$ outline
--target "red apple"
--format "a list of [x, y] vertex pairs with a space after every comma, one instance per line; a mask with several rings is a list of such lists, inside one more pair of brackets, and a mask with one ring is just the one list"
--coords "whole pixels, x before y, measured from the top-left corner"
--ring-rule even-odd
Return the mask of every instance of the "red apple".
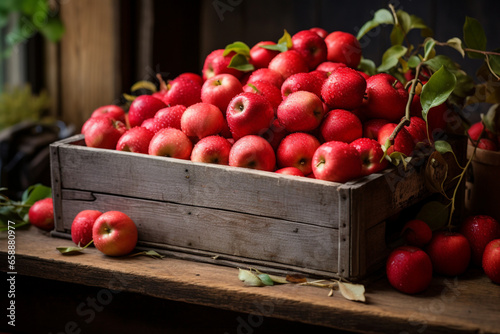
[[419, 247], [423, 247], [428, 244], [431, 240], [433, 235], [432, 236], [432, 231], [428, 224], [421, 220], [417, 219], [414, 219], [407, 222], [404, 226], [401, 233], [404, 237], [406, 241], [409, 245]]
[[365, 92], [367, 85], [366, 81], [356, 70], [346, 67], [342, 68], [339, 68], [331, 73], [324, 83], [321, 90], [321, 96], [330, 109], [341, 109], [352, 110], [358, 108], [362, 105]]
[[92, 232], [95, 247], [104, 254], [111, 256], [121, 256], [129, 254], [136, 246], [138, 238], [138, 233], [137, 228], [133, 220], [128, 216], [126, 214], [119, 211], [108, 211], [99, 216], [96, 220], [93, 227]]
[[481, 149], [493, 151], [498, 151], [498, 147], [496, 143], [492, 140], [488, 138], [480, 138], [477, 147]]
[[246, 83], [253, 83], [257, 81], [264, 81], [268, 82], [272, 84], [278, 88], [280, 88], [284, 81], [284, 80], [283, 76], [279, 73], [268, 68], [262, 68], [256, 70], [251, 73]]
[[182, 159], [189, 159], [191, 154], [192, 148], [193, 147], [192, 143], [185, 133], [180, 130], [173, 128], [166, 128], [162, 129], [155, 134], [151, 140], [148, 150], [149, 155], [172, 157]]
[[313, 136], [309, 134], [300, 132], [295, 132], [284, 138], [279, 145], [276, 153], [277, 163], [280, 168], [289, 167], [297, 167], [302, 173], [304, 175], [310, 174], [312, 170], [311, 160], [316, 150], [320, 145], [320, 142]]
[[294, 74], [304, 72], [308, 72], [308, 66], [306, 62], [300, 53], [294, 50], [289, 50], [279, 54], [273, 58], [269, 64], [268, 68], [277, 72], [281, 74], [284, 79], [285, 79]]
[[399, 122], [401, 118], [405, 115], [405, 110], [408, 98], [408, 92], [401, 83], [394, 77], [389, 74], [384, 73], [380, 73], [369, 77], [366, 81], [367, 108], [366, 110], [368, 118], [381, 118], [393, 122]]
[[83, 127], [85, 130], [85, 142], [88, 147], [110, 149], [115, 149], [119, 139], [127, 130], [124, 123], [105, 116], [100, 116], [98, 117], [94, 117], [87, 120]]
[[331, 33], [325, 38], [325, 42], [327, 46], [327, 61], [338, 62], [343, 63], [352, 68], [357, 68], [360, 62], [362, 54], [361, 47], [356, 37], [351, 34], [344, 32], [340, 31], [336, 31]]
[[304, 177], [304, 174], [298, 168], [294, 167], [285, 167], [275, 171], [276, 173], [285, 175], [300, 176]]
[[316, 94], [306, 91], [298, 91], [291, 94], [278, 106], [277, 113], [277, 117], [279, 121], [285, 128], [288, 132], [308, 131], [315, 130], [321, 122], [325, 113], [322, 101]]
[[[182, 105], [177, 105], [170, 107], [164, 108], [159, 110], [153, 118], [155, 122], [153, 128], [154, 133], [158, 132], [161, 129], [170, 127], [175, 128], [181, 130], [181, 120], [182, 116], [186, 109], [186, 107]], [[140, 126], [144, 126], [144, 122], [143, 124]]]
[[249, 53], [250, 57], [249, 62], [257, 69], [263, 68], [267, 68], [270, 62], [276, 55], [280, 53], [279, 51], [266, 49], [260, 46], [272, 45], [276, 45], [276, 43], [271, 41], [261, 41], [256, 44], [251, 48]]
[[327, 77], [328, 76], [338, 68], [347, 67], [347, 65], [343, 63], [337, 62], [325, 61], [317, 66], [316, 70], [323, 71], [327, 73]]
[[95, 109], [91, 115], [91, 117], [104, 116], [109, 117], [115, 120], [118, 120], [124, 123], [125, 123], [125, 111], [120, 107], [116, 105], [105, 105]]
[[482, 262], [482, 266], [484, 271], [489, 278], [495, 283], [500, 284], [500, 239], [496, 239], [489, 242], [486, 246], [483, 255]]
[[258, 135], [262, 134], [268, 130], [274, 117], [274, 111], [270, 102], [264, 96], [254, 93], [244, 92], [233, 98], [229, 104], [226, 115], [227, 123], [234, 139], [237, 140], [247, 135], [254, 134]]
[[[387, 150], [387, 156], [394, 152], [398, 152], [402, 153], [407, 156], [411, 155], [413, 151], [415, 146], [413, 138], [407, 131], [404, 127], [399, 131], [394, 140], [394, 144], [390, 146]], [[378, 136], [378, 141], [383, 147], [386, 143], [386, 142], [393, 132], [397, 125], [398, 124], [393, 123], [388, 123], [380, 128]]]
[[213, 163], [223, 165], [229, 165], [229, 153], [232, 145], [227, 139], [217, 135], [212, 136], [204, 137], [194, 145], [191, 154], [191, 161], [196, 162]]
[[282, 99], [286, 99], [290, 94], [299, 91], [306, 91], [311, 92], [315, 94], [321, 98], [321, 91], [323, 84], [324, 80], [320, 77], [312, 72], [304, 73], [299, 73], [292, 75], [286, 79], [283, 83], [281, 87], [281, 93]]
[[282, 101], [281, 90], [269, 82], [263, 81], [255, 81], [251, 83], [247, 83], [243, 88], [243, 91], [246, 92], [255, 93], [264, 96], [271, 104], [275, 113], [279, 105]]
[[362, 164], [358, 151], [353, 147], [346, 143], [337, 141], [331, 141], [323, 144], [315, 151], [312, 161], [312, 167], [315, 178], [328, 181], [339, 182], [345, 182], [361, 176]]
[[197, 83], [201, 86], [203, 83], [203, 79], [199, 74], [188, 72], [184, 72], [186, 73], [182, 73], [175, 78], [174, 80], [178, 79], [179, 78], [186, 78], [191, 80]]
[[242, 86], [240, 82], [237, 78], [230, 74], [220, 74], [212, 77], [206, 80], [202, 87], [201, 92], [201, 98], [202, 102], [207, 103], [214, 105], [219, 108], [222, 113], [225, 114], [229, 103], [233, 97], [243, 92]]
[[309, 30], [314, 32], [318, 34], [323, 39], [327, 37], [328, 33], [325, 29], [318, 27], [312, 27], [314, 28], [310, 28]]
[[219, 134], [223, 130], [225, 121], [221, 110], [213, 104], [200, 102], [190, 106], [183, 112], [181, 119], [181, 128], [184, 133], [194, 141], [196, 141], [207, 136]]
[[445, 231], [435, 232], [427, 248], [425, 249], [431, 260], [434, 272], [444, 275], [451, 276], [455, 276], [464, 273], [469, 265], [471, 257], [471, 249], [468, 240], [460, 233]]
[[302, 30], [293, 35], [292, 38], [293, 49], [300, 53], [306, 62], [310, 70], [314, 69], [322, 62], [326, 61], [327, 55], [327, 47], [324, 39], [314, 32], [309, 30]]
[[428, 143], [427, 130], [427, 125], [425, 121], [421, 118], [419, 117], [414, 116], [410, 117], [410, 124], [406, 126], [405, 127], [406, 130], [410, 135], [413, 139], [414, 144], [421, 143]]
[[350, 146], [354, 147], [359, 153], [362, 161], [362, 168], [361, 175], [364, 176], [381, 171], [387, 167], [388, 163], [387, 159], [382, 159], [384, 153], [380, 144], [376, 140], [368, 138], [359, 138], [350, 143]]
[[94, 222], [95, 224], [96, 219], [103, 213], [97, 210], [83, 210], [77, 214], [72, 223], [71, 227], [71, 231], [72, 241], [77, 245], [84, 246], [91, 242], [93, 237], [92, 233]]
[[484, 215], [476, 215], [467, 217], [461, 226], [460, 231], [468, 240], [471, 247], [472, 261], [476, 266], [481, 266], [484, 250], [487, 244], [492, 240], [500, 238], [500, 223], [492, 217]]
[[219, 74], [226, 73], [231, 74], [239, 79], [243, 76], [243, 72], [233, 68], [228, 67], [232, 58], [236, 53], [233, 51], [223, 57], [224, 49], [218, 49], [211, 52], [205, 59], [202, 71], [204, 81], [205, 80]]
[[201, 102], [201, 85], [197, 82], [185, 77], [178, 77], [170, 82], [168, 86], [168, 90], [163, 97], [162, 100], [166, 105], [171, 106], [182, 105], [188, 107], [194, 104]]
[[248, 168], [266, 171], [274, 171], [276, 162], [275, 152], [269, 143], [262, 137], [254, 135], [247, 135], [237, 140], [233, 145], [230, 151], [229, 158], [229, 165], [231, 166]]
[[164, 102], [150, 95], [141, 95], [136, 98], [131, 104], [129, 109], [128, 116], [130, 127], [140, 126], [144, 120], [154, 117], [157, 111], [168, 106]]
[[335, 109], [327, 113], [320, 127], [321, 136], [326, 141], [340, 141], [350, 143], [362, 136], [362, 124], [358, 117], [349, 111], [340, 109]]
[[370, 119], [364, 122], [363, 123], [363, 137], [369, 138], [377, 140], [378, 138], [378, 134], [381, 128], [388, 123], [389, 123], [387, 120], [383, 119]]
[[28, 212], [28, 218], [31, 224], [43, 230], [49, 231], [54, 228], [54, 217], [53, 202], [52, 198], [46, 198], [37, 201], [31, 206]]
[[144, 127], [135, 127], [128, 130], [122, 135], [118, 141], [116, 146], [116, 150], [120, 151], [124, 151], [138, 153], [148, 154], [149, 143], [154, 135], [153, 132]]
[[275, 151], [277, 151], [277, 149], [282, 140], [287, 136], [290, 132], [286, 130], [284, 126], [281, 124], [277, 118], [275, 118], [272, 123], [270, 127], [262, 136], [264, 138], [269, 142]]
[[396, 289], [404, 293], [413, 294], [421, 292], [427, 289], [431, 283], [433, 270], [431, 261], [429, 257], [424, 251], [417, 247], [411, 246], [401, 246], [392, 251], [388, 258], [386, 265], [386, 274], [391, 285]]

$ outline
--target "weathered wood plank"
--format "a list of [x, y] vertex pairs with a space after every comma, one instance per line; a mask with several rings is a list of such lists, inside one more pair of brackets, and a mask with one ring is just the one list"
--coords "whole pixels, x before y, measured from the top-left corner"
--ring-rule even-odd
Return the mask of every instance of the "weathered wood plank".
[[78, 212], [87, 209], [106, 211], [117, 210], [128, 214], [135, 222], [139, 231], [139, 239], [152, 243], [223, 254], [246, 259], [264, 260], [296, 267], [328, 271], [333, 273], [337, 273], [338, 243], [339, 238], [338, 230], [334, 229], [229, 211], [126, 197], [94, 193], [85, 196], [85, 192], [67, 190], [63, 190], [62, 207], [62, 215], [65, 229], [70, 230], [72, 221]]
[[99, 149], [95, 149], [73, 145], [59, 145], [59, 154], [62, 183], [62, 188], [99, 192], [148, 199], [229, 210], [265, 216], [335, 228], [338, 228], [338, 188], [339, 184], [240, 168], [199, 163], [176, 159]]
[[[185, 302], [265, 316], [359, 332], [384, 333], [418, 332], [433, 333], [500, 333], [498, 318], [500, 311], [500, 289], [494, 284], [478, 269], [471, 268], [466, 274], [457, 278], [435, 277], [427, 291], [417, 295], [405, 295], [391, 288], [386, 279], [379, 279], [366, 283], [367, 304], [346, 301], [336, 292], [332, 298], [327, 297], [328, 290], [291, 284], [261, 288], [246, 287], [238, 280], [236, 268], [232, 268], [169, 258], [158, 260], [145, 257], [117, 258], [103, 256], [94, 247], [88, 248], [82, 256], [63, 256], [54, 249], [58, 246], [72, 246], [72, 241], [48, 237], [32, 227], [26, 231], [18, 231], [16, 235], [16, 268], [19, 274], [98, 287], [119, 291], [128, 291], [165, 299]], [[7, 257], [7, 243], [1, 242], [0, 247], [0, 256]], [[7, 261], [0, 261], [0, 271], [7, 271]]]

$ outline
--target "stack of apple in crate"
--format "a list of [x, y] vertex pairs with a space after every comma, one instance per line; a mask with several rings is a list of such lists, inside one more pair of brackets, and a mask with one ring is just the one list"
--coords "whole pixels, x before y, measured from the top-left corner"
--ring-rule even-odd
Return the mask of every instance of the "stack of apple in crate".
[[[206, 57], [201, 74], [184, 73], [166, 83], [159, 77], [159, 89], [153, 84], [142, 83], [142, 87], [152, 87], [150, 94], [135, 96], [128, 106], [128, 112], [116, 105], [103, 106], [95, 110], [82, 128], [87, 147], [109, 149], [246, 168], [342, 183], [380, 171], [388, 167], [389, 162], [403, 162], [414, 153], [415, 147], [430, 146], [435, 140], [433, 134], [442, 133], [453, 113], [444, 102], [426, 109], [426, 121], [422, 118], [421, 89], [430, 74], [424, 71], [418, 82], [407, 87], [391, 74], [383, 73], [369, 75], [358, 69], [362, 56], [360, 44], [355, 36], [339, 31], [328, 33], [319, 27], [297, 32], [293, 37], [286, 32], [277, 42], [263, 41], [250, 48], [244, 42], [236, 42], [214, 51]], [[416, 292], [424, 289], [432, 269], [428, 256], [411, 247], [393, 254], [388, 263], [389, 278], [395, 287], [405, 292]], [[71, 231], [76, 244], [93, 239], [100, 250], [105, 249], [102, 235], [111, 233], [113, 226], [130, 225], [119, 222], [127, 219], [116, 214], [110, 216], [109, 225], [104, 224], [102, 216], [90, 211], [77, 217]], [[420, 273], [410, 280], [398, 269], [414, 262], [415, 271], [423, 268], [425, 278]], [[429, 234], [428, 227], [409, 226], [408, 230], [422, 238], [419, 233]], [[409, 69], [404, 76], [409, 81], [415, 77], [414, 69]], [[411, 118], [402, 126], [401, 119], [409, 114]], [[395, 257], [404, 260], [393, 268]], [[111, 252], [109, 245], [107, 254], [123, 254], [123, 252]], [[440, 237], [448, 242], [451, 236], [445, 235]], [[97, 219], [100, 227], [91, 225]], [[132, 238], [137, 242], [137, 231]]]
[[[398, 152], [399, 156], [410, 156], [416, 144], [428, 142], [426, 123], [421, 117], [421, 108], [417, 94], [412, 104], [410, 124], [401, 129], [390, 148], [385, 143], [404, 114], [409, 92], [394, 76], [382, 73], [370, 76], [356, 69], [361, 60], [361, 49], [358, 41], [353, 35], [343, 32], [327, 33], [320, 29], [314, 28], [298, 32], [292, 37], [286, 33], [278, 43], [261, 42], [250, 49], [243, 42], [236, 42], [223, 49], [213, 51], [206, 58], [201, 76], [193, 73], [185, 73], [162, 85], [160, 91], [135, 98], [128, 111], [128, 123], [124, 110], [116, 106], [104, 106], [96, 110], [82, 128], [86, 145], [90, 147], [113, 149], [256, 169], [339, 182], [344, 182], [385, 169], [388, 161], [382, 157]], [[443, 115], [447, 110], [446, 103], [431, 110], [428, 117], [430, 133], [446, 126]]]

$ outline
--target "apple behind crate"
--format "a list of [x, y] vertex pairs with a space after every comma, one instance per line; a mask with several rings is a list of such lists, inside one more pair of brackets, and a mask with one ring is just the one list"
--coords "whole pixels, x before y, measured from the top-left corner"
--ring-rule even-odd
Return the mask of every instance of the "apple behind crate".
[[401, 168], [392, 168], [344, 184], [235, 167], [193, 162], [184, 160], [86, 147], [83, 136], [77, 135], [51, 145], [52, 186], [56, 220], [53, 235], [69, 238], [72, 221], [80, 211], [90, 209], [104, 212], [114, 210], [122, 211], [131, 217], [137, 225], [139, 234], [139, 246], [182, 258], [233, 266], [253, 266], [273, 272], [300, 272], [317, 276], [340, 277], [355, 280], [366, 276], [384, 263], [389, 251], [386, 241], [386, 220], [414, 205], [419, 205], [431, 195], [424, 185], [424, 163], [415, 164], [405, 171]]

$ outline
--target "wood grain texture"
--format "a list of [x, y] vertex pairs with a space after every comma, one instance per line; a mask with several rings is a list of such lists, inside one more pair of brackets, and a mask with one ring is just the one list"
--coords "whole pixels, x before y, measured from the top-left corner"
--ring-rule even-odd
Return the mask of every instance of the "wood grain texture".
[[[94, 248], [87, 249], [85, 254], [76, 256], [63, 256], [54, 249], [58, 246], [72, 246], [72, 241], [53, 238], [33, 228], [17, 232], [16, 237], [17, 252], [16, 269], [19, 274], [98, 287], [108, 290], [135, 292], [150, 296], [283, 319], [340, 329], [376, 333], [451, 333], [500, 333], [499, 319], [500, 309], [500, 289], [479, 270], [471, 269], [463, 276], [456, 278], [435, 277], [426, 292], [414, 296], [401, 294], [390, 287], [386, 279], [374, 279], [366, 283], [367, 304], [346, 301], [337, 291], [330, 299], [326, 289], [293, 285], [284, 285], [261, 288], [246, 287], [237, 279], [237, 269], [214, 265], [168, 258], [157, 260], [145, 257], [132, 257], [115, 258], [103, 256]], [[0, 244], [0, 256], [7, 257], [7, 244], [4, 239]], [[7, 261], [1, 261], [0, 270], [7, 271]]]
[[63, 190], [62, 215], [67, 230], [71, 229], [71, 223], [78, 212], [91, 208], [103, 212], [115, 210], [122, 211], [131, 217], [137, 225], [140, 240], [163, 245], [210, 252], [217, 255], [229, 255], [233, 257], [241, 257], [244, 261], [261, 260], [298, 267], [321, 270], [331, 272], [337, 272], [337, 262], [332, 260], [338, 258], [338, 230], [334, 229], [235, 212], [172, 203], [93, 193], [87, 193]]
[[68, 1], [60, 6], [60, 14], [66, 30], [60, 43], [60, 69], [59, 73], [61, 82], [59, 94], [61, 104], [62, 120], [69, 124], [73, 124], [79, 129], [95, 108], [103, 105], [112, 104], [121, 91], [120, 83], [119, 63], [118, 12], [119, 0], [89, 0], [87, 1]]

